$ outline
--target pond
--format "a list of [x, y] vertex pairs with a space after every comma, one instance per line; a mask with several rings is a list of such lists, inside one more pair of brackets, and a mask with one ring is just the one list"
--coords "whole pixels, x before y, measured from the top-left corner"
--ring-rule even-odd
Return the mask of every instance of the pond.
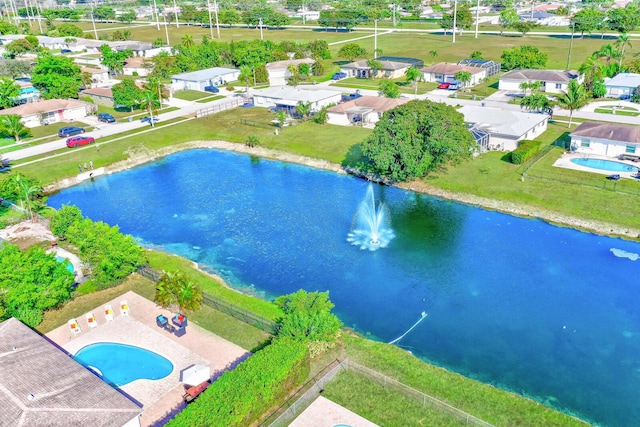
[[182, 255], [215, 272], [237, 288], [268, 298], [302, 289], [329, 291], [341, 321], [372, 338], [387, 342], [397, 339], [426, 314], [423, 320], [397, 343], [425, 360], [476, 379], [522, 394], [600, 425], [628, 426], [640, 419], [640, 405], [636, 398], [640, 385], [640, 294], [637, 282], [639, 244], [563, 228], [388, 187], [373, 186], [374, 198], [386, 206], [393, 233], [386, 247], [374, 251], [363, 250], [347, 241], [360, 202], [365, 198], [369, 184], [355, 178], [295, 165], [213, 150], [194, 150], [175, 154], [160, 161], [117, 174], [99, 177], [50, 197], [49, 205], [76, 204], [90, 218], [107, 222], [136, 237], [143, 245]]

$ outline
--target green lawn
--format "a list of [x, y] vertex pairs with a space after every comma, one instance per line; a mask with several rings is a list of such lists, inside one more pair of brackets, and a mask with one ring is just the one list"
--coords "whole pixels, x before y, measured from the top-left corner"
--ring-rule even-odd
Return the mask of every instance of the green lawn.
[[211, 96], [203, 98], [196, 100], [197, 103], [205, 103], [213, 101], [220, 99], [222, 99], [225, 97], [222, 95], [214, 95], [212, 96]]
[[173, 97], [183, 100], [190, 101], [195, 101], [204, 98], [213, 96], [207, 92], [198, 91], [194, 90], [184, 90], [173, 93]]
[[597, 113], [602, 113], [615, 115], [628, 116], [639, 116], [640, 112], [638, 109], [627, 107], [601, 107], [594, 110]]

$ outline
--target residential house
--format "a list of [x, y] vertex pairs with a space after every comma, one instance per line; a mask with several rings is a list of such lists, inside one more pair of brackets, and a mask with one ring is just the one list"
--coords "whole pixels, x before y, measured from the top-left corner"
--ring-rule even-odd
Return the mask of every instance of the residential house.
[[29, 103], [6, 109], [0, 111], [0, 115], [20, 115], [22, 123], [28, 127], [35, 127], [60, 122], [66, 122], [75, 121], [84, 117], [95, 110], [95, 106], [89, 103], [77, 100], [65, 99], [52, 99]]
[[570, 20], [565, 16], [553, 14], [546, 11], [540, 10], [534, 10], [533, 12], [527, 11], [526, 13], [522, 13], [518, 15], [521, 21], [529, 21], [533, 22], [537, 25], [544, 26], [566, 26], [570, 25]]
[[232, 81], [238, 80], [240, 74], [240, 70], [218, 67], [207, 69], [192, 72], [183, 73], [172, 76], [172, 88], [174, 91], [185, 90], [204, 90], [205, 87], [210, 86], [220, 86]]
[[347, 126], [352, 124], [366, 126], [373, 126], [382, 117], [385, 112], [410, 101], [403, 99], [395, 99], [372, 96], [363, 96], [353, 100], [336, 105], [327, 109], [327, 123], [331, 124]]
[[91, 76], [91, 82], [92, 82], [90, 87], [97, 87], [98, 85], [107, 83], [109, 80], [109, 74], [108, 70], [97, 68], [87, 67], [81, 66], [81, 73], [89, 73]]
[[141, 57], [132, 57], [126, 60], [122, 69], [123, 75], [136, 76], [146, 76], [152, 71], [153, 67], [152, 63], [150, 63], [148, 59]]
[[114, 102], [113, 93], [111, 88], [99, 88], [97, 87], [84, 90], [80, 94], [81, 97], [88, 96], [95, 104], [102, 105], [110, 107], [114, 107]]
[[468, 58], [460, 61], [456, 64], [472, 67], [476, 67], [485, 69], [486, 78], [490, 77], [497, 74], [501, 71], [501, 64], [492, 60], [478, 59], [474, 59]]
[[464, 115], [464, 121], [478, 130], [488, 133], [490, 137], [486, 147], [481, 147], [485, 150], [490, 150], [511, 151], [517, 148], [518, 142], [522, 140], [531, 140], [541, 135], [547, 128], [549, 116], [545, 114], [529, 113], [477, 106], [463, 106], [458, 111]]
[[471, 80], [465, 85], [468, 87], [474, 86], [486, 78], [486, 71], [484, 68], [476, 67], [472, 67], [451, 63], [443, 62], [422, 68], [423, 77], [426, 82], [452, 83], [456, 81], [455, 76], [457, 72], [467, 72], [471, 74]]
[[521, 83], [530, 83], [538, 81], [542, 83], [539, 91], [547, 93], [561, 93], [566, 92], [570, 81], [577, 78], [579, 83], [582, 81], [583, 77], [576, 71], [548, 70], [526, 69], [520, 70], [512, 70], [499, 77], [499, 90], [504, 90], [519, 91]]
[[311, 112], [317, 112], [325, 106], [339, 103], [341, 99], [342, 94], [338, 91], [322, 89], [318, 90], [304, 89], [299, 87], [285, 86], [277, 86], [259, 90], [253, 91], [253, 101], [255, 106], [280, 109], [291, 113], [295, 113], [296, 107], [300, 102], [304, 103], [311, 102]]
[[[382, 65], [380, 69], [376, 71], [375, 77], [380, 78], [396, 79], [403, 77], [406, 72], [411, 65], [410, 63], [391, 61], [377, 61]], [[360, 60], [341, 66], [340, 71], [344, 73], [349, 77], [366, 78], [371, 78], [372, 69], [369, 66], [367, 60]]]
[[123, 394], [102, 380], [98, 376], [75, 361], [59, 348], [15, 318], [11, 318], [0, 323], [0, 351], [2, 363], [0, 363], [0, 399], [2, 407], [1, 425], [6, 427], [85, 426], [120, 427], [139, 427], [142, 409]]
[[287, 79], [293, 76], [289, 70], [290, 66], [293, 66], [297, 68], [302, 64], [308, 64], [310, 67], [315, 61], [310, 58], [305, 58], [299, 59], [278, 61], [265, 64], [268, 73], [270, 86], [282, 86], [287, 84]]
[[605, 86], [607, 90], [606, 96], [608, 97], [626, 99], [630, 98], [634, 91], [640, 84], [640, 74], [630, 73], [620, 73], [614, 77], [605, 81]]
[[640, 127], [632, 125], [596, 122], [582, 122], [574, 131], [570, 133], [571, 143], [570, 147], [572, 151], [615, 157], [622, 155], [640, 155]]
[[376, 57], [376, 61], [388, 61], [404, 63], [408, 63], [415, 68], [419, 69], [424, 67], [424, 60], [416, 58], [391, 56], [383, 55], [385, 56], [380, 56]]

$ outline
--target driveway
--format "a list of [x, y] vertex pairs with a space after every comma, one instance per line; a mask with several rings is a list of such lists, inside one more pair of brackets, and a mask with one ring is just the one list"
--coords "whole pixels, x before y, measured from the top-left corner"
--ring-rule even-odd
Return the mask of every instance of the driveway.
[[507, 103], [516, 97], [522, 95], [522, 91], [513, 91], [503, 90], [499, 90], [485, 98], [485, 100], [499, 102], [503, 102]]

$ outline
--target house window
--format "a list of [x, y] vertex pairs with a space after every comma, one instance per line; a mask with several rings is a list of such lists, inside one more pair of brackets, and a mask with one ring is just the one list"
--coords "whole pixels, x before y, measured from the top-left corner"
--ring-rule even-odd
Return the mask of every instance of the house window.
[[584, 148], [589, 148], [590, 146], [590, 141], [588, 140], [584, 140], [584, 139], [580, 141], [580, 146]]
[[636, 145], [631, 144], [627, 144], [625, 149], [625, 153], [634, 154], [636, 153]]
[[560, 83], [556, 83], [555, 85], [555, 89], [562, 89], [562, 84]]

